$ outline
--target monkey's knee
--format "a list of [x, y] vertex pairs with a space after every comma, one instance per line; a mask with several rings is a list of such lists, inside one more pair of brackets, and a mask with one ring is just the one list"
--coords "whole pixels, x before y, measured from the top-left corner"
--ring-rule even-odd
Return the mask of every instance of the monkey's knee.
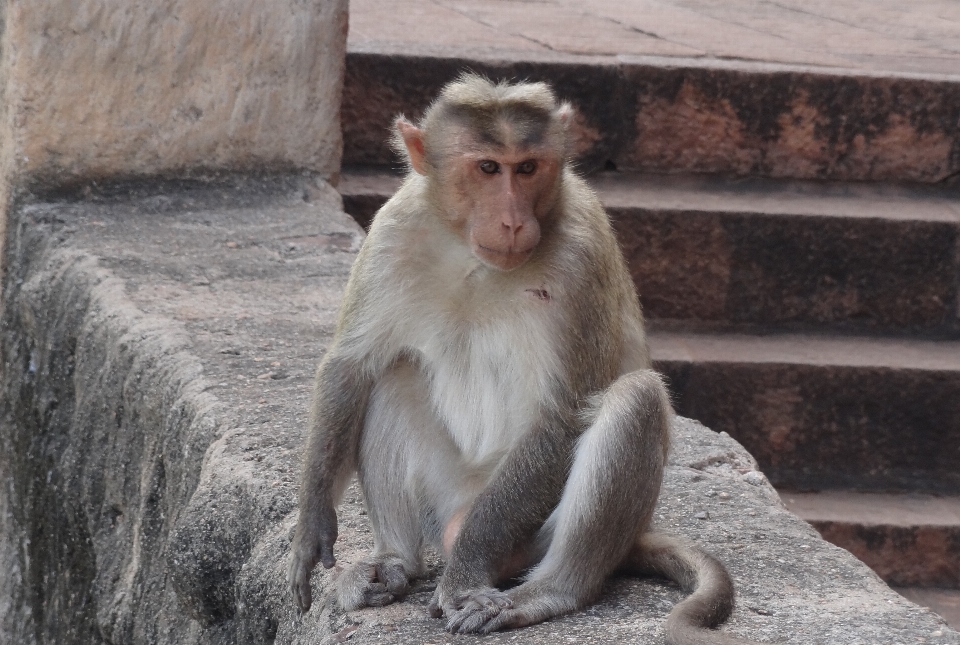
[[591, 426], [607, 434], [619, 435], [630, 444], [640, 441], [643, 449], [653, 449], [658, 443], [665, 454], [668, 446], [670, 422], [674, 414], [666, 387], [661, 376], [653, 370], [638, 370], [620, 376], [602, 395], [594, 399], [594, 407], [587, 412], [593, 416], [587, 418]]
[[647, 369], [633, 371], [619, 377], [608, 389], [603, 398], [603, 405], [627, 406], [632, 409], [663, 415], [671, 415], [673, 412], [666, 386], [661, 375], [653, 370]]

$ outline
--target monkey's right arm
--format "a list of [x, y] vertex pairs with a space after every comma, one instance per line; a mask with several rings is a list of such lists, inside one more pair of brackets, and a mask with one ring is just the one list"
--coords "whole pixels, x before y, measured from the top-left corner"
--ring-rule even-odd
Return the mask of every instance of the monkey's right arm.
[[332, 549], [338, 533], [335, 507], [357, 465], [357, 447], [373, 383], [372, 377], [354, 360], [337, 351], [336, 343], [321, 364], [316, 376], [299, 500], [300, 516], [292, 546], [292, 558], [287, 578], [301, 611], [308, 611], [312, 603], [310, 580], [311, 572], [319, 560], [326, 568], [332, 568], [336, 562]]

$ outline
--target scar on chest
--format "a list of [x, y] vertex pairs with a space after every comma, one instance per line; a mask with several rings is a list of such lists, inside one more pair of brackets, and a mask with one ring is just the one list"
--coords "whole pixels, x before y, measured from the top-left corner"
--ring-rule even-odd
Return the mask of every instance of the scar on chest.
[[547, 290], [543, 289], [526, 289], [525, 291], [540, 300], [544, 302], [549, 302], [551, 299], [551, 297]]

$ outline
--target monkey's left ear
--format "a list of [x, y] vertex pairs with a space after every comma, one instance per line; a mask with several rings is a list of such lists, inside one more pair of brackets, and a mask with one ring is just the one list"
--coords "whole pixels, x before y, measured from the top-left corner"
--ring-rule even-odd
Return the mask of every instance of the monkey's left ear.
[[407, 150], [412, 168], [419, 174], [423, 175], [427, 175], [427, 166], [423, 131], [402, 118], [396, 120], [396, 126]]
[[585, 135], [582, 125], [578, 120], [578, 115], [576, 109], [569, 103], [564, 103], [557, 109], [556, 118], [563, 130], [564, 146], [564, 154], [569, 157], [573, 156], [582, 149], [588, 149], [592, 142]]

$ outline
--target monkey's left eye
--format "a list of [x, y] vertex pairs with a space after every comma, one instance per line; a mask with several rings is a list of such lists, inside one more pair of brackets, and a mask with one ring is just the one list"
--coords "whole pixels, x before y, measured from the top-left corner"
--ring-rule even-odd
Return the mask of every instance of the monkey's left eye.
[[487, 174], [496, 174], [500, 169], [500, 165], [496, 162], [491, 160], [487, 160], [480, 163], [479, 167], [481, 171]]
[[536, 162], [532, 160], [528, 160], [521, 163], [517, 166], [516, 172], [519, 174], [532, 174], [536, 171], [537, 166]]

